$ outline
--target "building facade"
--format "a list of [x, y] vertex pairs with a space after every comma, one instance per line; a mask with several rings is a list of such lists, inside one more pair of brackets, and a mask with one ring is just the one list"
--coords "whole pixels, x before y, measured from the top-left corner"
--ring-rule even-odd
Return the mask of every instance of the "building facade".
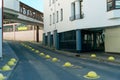
[[61, 49], [75, 51], [80, 52], [93, 51], [97, 51], [114, 52], [119, 53], [120, 51], [120, 27], [120, 0], [77, 0], [45, 0], [44, 3], [44, 29], [43, 40], [43, 44], [50, 47], [54, 47], [56, 49]]
[[8, 40], [23, 41], [29, 41], [42, 42], [42, 38], [43, 34], [42, 36], [43, 32], [43, 25], [39, 25], [39, 27], [38, 27], [34, 25], [30, 25], [19, 23], [10, 23], [8, 24], [3, 24], [3, 38], [4, 40]]

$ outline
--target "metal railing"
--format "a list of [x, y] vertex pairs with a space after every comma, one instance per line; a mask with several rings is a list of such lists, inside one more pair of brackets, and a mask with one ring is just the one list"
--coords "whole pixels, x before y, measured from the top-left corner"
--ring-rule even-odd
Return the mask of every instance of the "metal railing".
[[78, 15], [74, 15], [69, 18], [71, 22], [72, 21], [80, 19], [83, 19], [84, 18], [84, 14], [76, 14]]
[[37, 20], [42, 21], [43, 21], [43, 13], [37, 10], [36, 10], [29, 6], [21, 2], [20, 3], [20, 8], [19, 12], [22, 14]]

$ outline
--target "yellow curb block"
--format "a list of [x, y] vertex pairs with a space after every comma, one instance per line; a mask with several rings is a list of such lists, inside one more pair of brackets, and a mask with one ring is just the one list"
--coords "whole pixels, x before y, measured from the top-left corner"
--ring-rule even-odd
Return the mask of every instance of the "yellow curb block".
[[84, 76], [84, 78], [91, 79], [96, 79], [100, 78], [99, 74], [98, 76], [96, 72], [92, 71], [91, 71], [87, 73], [88, 74]]

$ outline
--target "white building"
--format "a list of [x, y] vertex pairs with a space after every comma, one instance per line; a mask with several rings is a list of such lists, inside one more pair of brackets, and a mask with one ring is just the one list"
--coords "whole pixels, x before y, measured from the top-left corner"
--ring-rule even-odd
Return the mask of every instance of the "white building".
[[44, 38], [43, 36], [44, 42], [43, 40], [44, 45], [51, 47], [55, 47], [57, 49], [62, 49], [78, 51], [98, 51], [113, 52], [120, 53], [120, 0], [45, 0], [44, 3], [44, 32]]

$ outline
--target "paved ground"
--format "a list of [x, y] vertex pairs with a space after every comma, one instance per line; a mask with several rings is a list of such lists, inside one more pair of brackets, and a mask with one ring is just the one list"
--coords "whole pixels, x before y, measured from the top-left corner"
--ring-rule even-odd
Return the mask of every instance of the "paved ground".
[[[43, 80], [88, 80], [83, 77], [83, 76], [88, 73], [86, 72], [93, 71], [97, 72], [98, 75], [100, 75], [100, 78], [95, 80], [119, 80], [120, 76], [120, 66], [119, 64], [109, 63], [93, 60], [85, 58], [80, 58], [69, 56], [63, 55], [65, 54], [60, 54], [56, 52], [45, 49], [36, 44], [25, 42], [25, 44], [30, 46], [40, 51], [41, 52], [45, 52], [43, 53], [48, 54], [52, 56], [52, 57], [56, 57], [60, 59], [60, 62], [54, 63], [50, 61], [52, 60], [46, 60], [45, 58], [41, 57], [34, 52], [28, 49], [23, 46], [18, 42], [9, 42], [9, 44], [11, 47], [15, 52], [19, 59], [19, 62], [17, 66], [14, 71], [9, 80]], [[62, 66], [66, 61], [72, 62], [71, 63], [75, 66], [71, 68], [66, 68]]]
[[0, 73], [1, 73], [6, 77], [5, 80], [9, 80], [7, 79], [9, 78], [17, 63], [13, 66], [11, 66], [10, 65], [11, 69], [10, 71], [5, 71], [1, 70], [3, 66], [7, 64], [8, 62], [8, 60], [9, 62], [11, 58], [13, 58], [17, 59], [18, 62], [18, 59], [14, 52], [10, 47], [6, 41], [3, 41], [3, 55], [1, 56], [3, 56], [0, 60]]

